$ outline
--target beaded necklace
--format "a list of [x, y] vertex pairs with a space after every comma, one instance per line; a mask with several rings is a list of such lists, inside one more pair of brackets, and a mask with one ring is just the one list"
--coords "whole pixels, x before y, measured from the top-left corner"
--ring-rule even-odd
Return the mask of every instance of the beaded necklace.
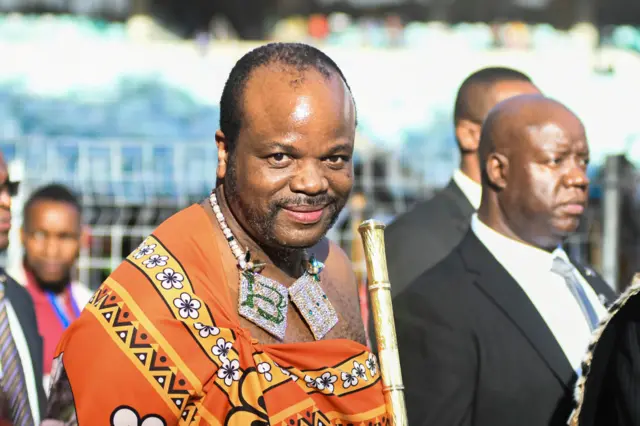
[[250, 250], [242, 248], [228, 226], [217, 200], [216, 193], [212, 192], [209, 198], [211, 206], [223, 233], [236, 260], [240, 275], [239, 300], [239, 314], [282, 341], [285, 337], [287, 324], [287, 316], [290, 299], [297, 308], [316, 339], [320, 340], [337, 324], [338, 318], [335, 310], [320, 286], [320, 274], [325, 265], [313, 256], [309, 257], [305, 250], [304, 254], [305, 272], [288, 288], [280, 283], [260, 274], [265, 264], [255, 259], [251, 259]]

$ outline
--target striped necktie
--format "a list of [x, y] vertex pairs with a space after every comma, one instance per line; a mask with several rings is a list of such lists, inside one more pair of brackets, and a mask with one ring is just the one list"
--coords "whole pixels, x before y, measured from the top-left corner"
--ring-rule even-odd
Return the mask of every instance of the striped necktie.
[[592, 332], [599, 324], [599, 318], [592, 303], [590, 301], [582, 284], [577, 278], [575, 268], [572, 264], [560, 257], [554, 257], [551, 271], [563, 277], [570, 291], [578, 303], [589, 326]]
[[0, 276], [0, 360], [2, 371], [1, 387], [5, 394], [11, 410], [13, 423], [14, 426], [34, 426], [34, 421], [32, 415], [28, 397], [26, 383], [21, 361], [11, 332], [7, 310], [7, 302], [5, 298], [4, 276]]

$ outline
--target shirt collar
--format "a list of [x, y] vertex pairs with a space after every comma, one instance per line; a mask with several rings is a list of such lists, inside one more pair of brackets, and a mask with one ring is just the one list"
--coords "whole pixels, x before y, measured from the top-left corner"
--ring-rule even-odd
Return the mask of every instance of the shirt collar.
[[493, 255], [506, 269], [510, 270], [510, 266], [515, 266], [516, 262], [521, 266], [526, 265], [531, 267], [536, 270], [551, 271], [554, 257], [560, 257], [567, 262], [571, 263], [566, 253], [562, 247], [556, 248], [553, 252], [549, 252], [519, 241], [510, 238], [496, 231], [481, 221], [478, 217], [477, 213], [473, 213], [471, 221], [471, 229], [478, 238]]
[[463, 173], [460, 169], [456, 169], [453, 174], [452, 180], [456, 183], [463, 193], [475, 210], [479, 208], [481, 201], [482, 193], [482, 189], [481, 185], [474, 181], [469, 177]]

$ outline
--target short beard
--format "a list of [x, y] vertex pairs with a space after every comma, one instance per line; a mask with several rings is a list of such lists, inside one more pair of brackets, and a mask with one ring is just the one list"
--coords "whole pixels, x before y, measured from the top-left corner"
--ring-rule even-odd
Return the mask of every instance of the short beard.
[[69, 274], [62, 279], [57, 281], [46, 281], [39, 279], [34, 273], [33, 275], [35, 280], [37, 284], [42, 290], [51, 292], [55, 294], [59, 294], [63, 292], [71, 282], [71, 277]]
[[38, 287], [45, 291], [49, 291], [55, 294], [61, 294], [71, 282], [71, 275], [70, 273], [64, 276], [61, 280], [55, 281], [47, 281], [40, 279], [34, 269], [28, 266], [26, 260], [24, 260], [24, 267], [29, 273], [32, 277]]

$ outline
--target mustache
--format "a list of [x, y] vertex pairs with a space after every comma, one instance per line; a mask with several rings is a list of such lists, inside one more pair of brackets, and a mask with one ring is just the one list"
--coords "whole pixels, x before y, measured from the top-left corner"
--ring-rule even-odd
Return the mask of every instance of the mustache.
[[280, 208], [296, 206], [322, 206], [332, 204], [337, 202], [337, 198], [333, 196], [326, 194], [323, 194], [315, 196], [305, 196], [291, 197], [282, 199], [275, 202], [275, 206]]

